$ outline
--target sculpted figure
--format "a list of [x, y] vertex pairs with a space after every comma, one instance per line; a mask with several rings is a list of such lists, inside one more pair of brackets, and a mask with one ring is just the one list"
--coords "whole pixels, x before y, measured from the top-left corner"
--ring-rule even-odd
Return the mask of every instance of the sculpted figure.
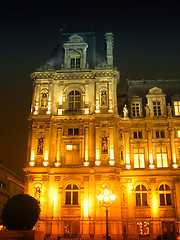
[[172, 106], [170, 106], [170, 103], [168, 103], [167, 110], [168, 117], [171, 117], [172, 115]]
[[124, 117], [128, 117], [128, 110], [126, 105], [124, 105], [123, 111]]

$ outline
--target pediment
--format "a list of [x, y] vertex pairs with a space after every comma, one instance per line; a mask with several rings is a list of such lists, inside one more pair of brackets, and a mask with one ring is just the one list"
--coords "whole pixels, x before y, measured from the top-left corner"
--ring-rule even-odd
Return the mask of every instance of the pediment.
[[84, 41], [82, 37], [76, 34], [73, 35], [69, 37], [69, 42], [72, 43], [84, 43]]
[[149, 94], [152, 95], [159, 95], [164, 94], [162, 91], [162, 89], [157, 87], [154, 87], [150, 89], [149, 90], [148, 96]]

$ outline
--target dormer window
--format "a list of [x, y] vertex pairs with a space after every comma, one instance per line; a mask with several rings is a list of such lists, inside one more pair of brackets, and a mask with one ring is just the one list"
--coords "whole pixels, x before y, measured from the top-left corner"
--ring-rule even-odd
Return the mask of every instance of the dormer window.
[[140, 117], [142, 117], [142, 98], [138, 97], [140, 96], [135, 96], [135, 95], [130, 99], [131, 111], [131, 117], [135, 118]]
[[146, 94], [147, 100], [147, 105], [149, 109], [148, 114], [147, 116], [147, 110], [146, 112], [146, 116], [155, 117], [166, 117], [167, 112], [166, 105], [166, 98], [165, 100], [166, 95], [161, 91], [163, 90], [157, 87], [155, 87], [150, 89], [149, 90], [149, 91], [147, 95]]
[[180, 101], [174, 101], [174, 110], [175, 116], [180, 116]]
[[153, 108], [154, 116], [161, 116], [161, 105], [160, 101], [153, 101]]
[[77, 52], [72, 52], [71, 55], [71, 61], [70, 59], [71, 62], [70, 63], [71, 69], [79, 69], [80, 67], [80, 54]]

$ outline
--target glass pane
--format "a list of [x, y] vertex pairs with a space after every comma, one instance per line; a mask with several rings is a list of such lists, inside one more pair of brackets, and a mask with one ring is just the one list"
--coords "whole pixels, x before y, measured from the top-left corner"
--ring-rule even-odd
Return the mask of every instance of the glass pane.
[[167, 206], [170, 206], [171, 204], [171, 194], [166, 194], [166, 202]]
[[163, 191], [164, 189], [164, 185], [161, 185], [159, 188], [160, 191]]
[[165, 201], [164, 194], [160, 194], [160, 206], [165, 206]]
[[80, 92], [76, 90], [75, 93], [75, 95], [80, 95]]
[[140, 185], [138, 185], [135, 190], [136, 191], [140, 191]]
[[73, 128], [69, 128], [68, 131], [68, 135], [73, 135]]
[[66, 199], [65, 204], [67, 205], [71, 205], [71, 192], [66, 192]]
[[138, 132], [138, 137], [141, 138], [142, 138], [142, 132]]
[[166, 154], [162, 154], [163, 163], [163, 167], [168, 167], [167, 159], [167, 155]]
[[69, 190], [71, 189], [71, 184], [67, 185], [66, 189]]
[[139, 165], [138, 154], [134, 154], [134, 168], [139, 168]]
[[144, 158], [144, 154], [140, 154], [140, 168], [144, 168], [145, 167]]
[[162, 167], [161, 154], [156, 154], [157, 158], [157, 167]]
[[142, 186], [142, 191], [147, 191], [146, 187], [143, 185]]
[[78, 186], [74, 184], [73, 185], [73, 190], [78, 189]]
[[78, 205], [78, 192], [73, 192], [73, 205]]
[[170, 188], [166, 183], [165, 186], [165, 190], [170, 190]]
[[141, 206], [141, 202], [140, 193], [136, 193], [136, 206]]
[[74, 128], [74, 135], [79, 135], [79, 128]]
[[137, 132], [134, 132], [134, 138], [137, 139]]
[[147, 193], [142, 193], [142, 204], [143, 206], [147, 206]]

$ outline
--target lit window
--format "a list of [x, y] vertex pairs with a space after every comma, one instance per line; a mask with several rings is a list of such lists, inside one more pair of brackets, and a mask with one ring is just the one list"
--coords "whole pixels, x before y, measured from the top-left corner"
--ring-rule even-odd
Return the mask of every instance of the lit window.
[[144, 148], [135, 148], [133, 149], [134, 161], [134, 168], [143, 168], [145, 167], [144, 156]]
[[69, 128], [68, 131], [68, 135], [79, 135], [79, 128]]
[[132, 103], [131, 106], [132, 116], [135, 117], [139, 117], [140, 115], [140, 104], [138, 103]]
[[161, 116], [161, 105], [159, 101], [153, 101], [153, 108], [154, 116]]
[[133, 132], [133, 135], [134, 139], [141, 138], [142, 138], [142, 132]]
[[180, 114], [180, 101], [174, 101], [174, 108], [175, 116], [179, 116]]
[[138, 235], [142, 236], [146, 236], [150, 234], [150, 230], [149, 223], [148, 221], [143, 221], [141, 222], [137, 222], [137, 225]]
[[69, 96], [69, 109], [71, 110], [75, 110], [80, 109], [81, 97], [80, 92], [76, 90], [74, 90], [70, 92], [68, 98]]
[[80, 54], [78, 52], [74, 52], [71, 54], [71, 58], [70, 63], [71, 69], [76, 69], [80, 68]]
[[158, 168], [167, 167], [168, 167], [167, 156], [167, 150], [166, 146], [158, 146], [160, 147], [156, 147], [156, 152], [157, 166]]
[[73, 184], [69, 184], [69, 186], [68, 184], [65, 190], [65, 204], [68, 205], [78, 205], [78, 192], [79, 190], [77, 185]]
[[164, 131], [156, 131], [156, 138], [165, 138], [165, 134]]
[[180, 130], [178, 130], [177, 133], [177, 137], [180, 138]]
[[162, 184], [159, 188], [159, 192], [160, 206], [170, 206], [172, 205], [171, 198], [171, 191], [170, 187], [166, 184]]
[[143, 185], [138, 185], [135, 190], [136, 200], [136, 206], [147, 206], [147, 190], [145, 186]]
[[65, 162], [66, 165], [75, 165], [80, 163], [80, 155], [79, 157], [80, 153], [79, 144], [67, 144], [66, 147]]

